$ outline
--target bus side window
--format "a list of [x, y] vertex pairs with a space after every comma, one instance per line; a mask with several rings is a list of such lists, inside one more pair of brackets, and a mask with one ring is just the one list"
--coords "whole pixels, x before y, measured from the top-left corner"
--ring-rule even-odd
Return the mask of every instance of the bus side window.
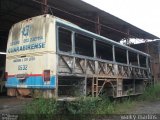
[[132, 65], [138, 66], [138, 63], [137, 54], [133, 52], [129, 51], [129, 64]]
[[127, 63], [127, 59], [126, 50], [118, 47], [115, 47], [115, 56], [116, 62], [123, 63], [127, 64], [125, 63]]
[[141, 55], [139, 55], [140, 67], [146, 67], [146, 57]]
[[94, 54], [93, 49], [93, 39], [87, 36], [81, 35], [83, 34], [76, 33], [75, 36], [75, 48], [76, 54], [82, 55], [86, 56], [93, 57]]
[[96, 54], [97, 56], [96, 57], [100, 59], [108, 60], [112, 61], [113, 59], [112, 46], [112, 45], [102, 42], [97, 40], [96, 43]]
[[71, 52], [72, 50], [72, 44], [71, 40], [72, 32], [66, 29], [60, 27], [58, 30], [58, 34], [59, 46], [59, 50], [65, 52]]

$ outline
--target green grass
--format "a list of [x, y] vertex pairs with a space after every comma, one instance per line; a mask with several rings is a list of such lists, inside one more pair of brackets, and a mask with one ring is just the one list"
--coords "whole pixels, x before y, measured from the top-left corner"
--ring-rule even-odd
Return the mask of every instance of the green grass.
[[54, 114], [56, 112], [58, 104], [57, 103], [54, 99], [47, 99], [41, 98], [37, 100], [33, 100], [30, 104], [28, 104], [26, 108], [26, 112], [29, 114]]
[[39, 120], [43, 115], [43, 118], [48, 119], [54, 115], [52, 114], [58, 114], [58, 108], [60, 104], [58, 104], [58, 102], [54, 99], [50, 99], [38, 98], [40, 99], [35, 99], [31, 102], [27, 104], [24, 110], [24, 114], [21, 119], [26, 119], [35, 120]]
[[47, 117], [59, 114], [75, 115], [94, 114], [94, 115], [99, 114], [123, 114], [128, 113], [128, 110], [131, 110], [140, 103], [142, 102], [140, 101], [149, 101], [160, 100], [160, 86], [158, 83], [157, 85], [147, 88], [143, 95], [135, 98], [137, 99], [132, 99], [131, 97], [123, 98], [120, 100], [111, 100], [107, 98], [100, 98], [86, 97], [82, 97], [77, 100], [78, 101], [66, 102], [58, 102], [54, 99], [47, 99], [41, 98], [33, 100], [33, 101], [26, 106], [25, 110], [25, 114], [33, 115], [32, 116], [32, 120], [34, 117], [34, 119], [41, 116], [41, 115], [45, 115], [45, 117]]
[[[78, 115], [87, 114], [111, 114], [120, 113], [124, 113], [124, 109], [128, 109], [133, 106], [133, 101], [130, 101], [132, 100], [126, 98], [123, 102], [117, 101], [111, 101], [110, 99], [106, 98], [105, 99], [101, 98], [86, 97], [82, 97], [78, 99], [78, 100], [70, 102], [57, 102], [56, 100], [52, 99], [46, 99], [42, 98], [33, 100], [33, 101], [26, 106], [25, 111], [26, 114], [30, 114], [35, 115], [33, 114], [39, 115], [44, 114], [47, 116], [51, 114], [53, 115], [58, 114], [73, 114], [75, 115], [80, 114]], [[119, 109], [120, 108], [122, 109]]]
[[127, 114], [129, 110], [133, 109], [137, 103], [135, 103], [137, 102], [129, 98], [126, 98], [123, 102], [119, 103], [116, 104], [114, 113], [112, 114]]
[[95, 111], [97, 107], [99, 102], [99, 98], [87, 97], [82, 97], [78, 99], [78, 100], [70, 102], [67, 102], [65, 106], [68, 113], [71, 114], [93, 114]]
[[149, 87], [145, 90], [145, 92], [137, 99], [144, 101], [153, 101], [160, 100], [160, 84], [156, 84], [156, 85]]

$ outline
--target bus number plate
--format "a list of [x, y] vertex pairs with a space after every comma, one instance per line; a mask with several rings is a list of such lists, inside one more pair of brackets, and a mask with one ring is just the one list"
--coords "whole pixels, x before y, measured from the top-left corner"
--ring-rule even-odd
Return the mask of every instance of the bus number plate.
[[18, 65], [18, 70], [27, 70], [28, 66], [26, 65]]

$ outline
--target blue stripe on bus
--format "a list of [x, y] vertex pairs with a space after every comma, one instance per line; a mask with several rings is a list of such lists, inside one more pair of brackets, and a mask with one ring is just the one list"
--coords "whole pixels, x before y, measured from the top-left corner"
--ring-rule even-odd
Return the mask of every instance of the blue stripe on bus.
[[23, 88], [23, 86], [25, 86], [24, 88], [55, 88], [56, 86], [56, 77], [54, 76], [51, 77], [50, 82], [49, 84], [45, 84], [45, 83], [42, 76], [31, 76], [26, 79], [24, 80], [23, 81], [18, 79], [19, 78], [13, 77], [9, 77], [6, 82], [5, 86], [7, 87], [18, 88]]

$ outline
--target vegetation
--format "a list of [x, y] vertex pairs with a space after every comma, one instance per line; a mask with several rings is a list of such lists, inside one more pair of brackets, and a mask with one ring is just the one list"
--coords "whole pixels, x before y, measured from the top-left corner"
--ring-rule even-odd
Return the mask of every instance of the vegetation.
[[57, 106], [58, 106], [57, 102], [53, 99], [49, 99], [39, 98], [41, 99], [36, 99], [32, 101], [32, 102], [28, 104], [26, 108], [26, 112], [29, 114], [54, 114], [57, 110]]
[[109, 114], [122, 113], [126, 111], [122, 110], [118, 108], [123, 108], [127, 110], [129, 108], [132, 106], [133, 101], [127, 98], [122, 101], [124, 102], [118, 101], [111, 101], [110, 99], [106, 98], [100, 98], [86, 97], [82, 97], [78, 99], [78, 100], [70, 102], [57, 102], [56, 100], [52, 99], [46, 99], [42, 98], [33, 100], [32, 102], [27, 105], [25, 109], [25, 113], [34, 115], [34, 114], [38, 115], [42, 115], [44, 114], [47, 116], [51, 114], [53, 115], [56, 114], [75, 114], [73, 115], [82, 114]]
[[42, 98], [33, 100], [32, 102], [28, 104], [25, 110], [25, 113], [30, 114], [32, 114], [32, 119], [36, 117], [41, 117], [41, 115], [45, 116], [46, 118], [60, 114], [69, 115], [76, 115], [97, 114], [122, 114], [127, 113], [129, 109], [133, 109], [139, 102], [144, 101], [148, 101], [159, 100], [160, 98], [160, 85], [156, 85], [146, 89], [148, 90], [146, 90], [144, 93], [144, 94], [138, 97], [135, 98], [137, 99], [133, 99], [130, 97], [120, 99], [112, 100], [111, 100], [107, 98], [100, 98], [86, 97], [82, 97], [75, 101], [69, 102], [58, 102], [54, 99], [46, 99]]
[[149, 87], [145, 90], [144, 94], [142, 94], [139, 98], [139, 100], [144, 101], [151, 101], [160, 100], [160, 84], [156, 84], [156, 85]]

